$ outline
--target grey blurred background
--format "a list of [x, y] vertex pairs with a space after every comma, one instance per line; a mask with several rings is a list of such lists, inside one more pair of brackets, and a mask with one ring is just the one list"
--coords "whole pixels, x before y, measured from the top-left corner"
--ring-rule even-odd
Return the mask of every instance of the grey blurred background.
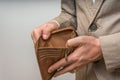
[[[56, 16], [59, 15], [60, 11], [60, 0], [0, 0], [0, 80], [41, 80], [40, 74], [36, 58], [34, 51], [34, 49], [30, 34], [33, 29], [38, 26], [50, 20]], [[73, 74], [68, 73], [66, 74], [53, 79], [51, 80], [75, 80]]]

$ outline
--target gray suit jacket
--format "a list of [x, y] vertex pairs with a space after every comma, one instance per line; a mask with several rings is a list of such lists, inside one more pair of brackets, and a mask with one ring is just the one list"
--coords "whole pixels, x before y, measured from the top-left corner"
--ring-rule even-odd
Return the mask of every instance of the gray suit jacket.
[[82, 68], [76, 72], [76, 80], [115, 80], [120, 80], [120, 0], [96, 0], [95, 4], [94, 2], [93, 4], [91, 0], [62, 0], [62, 9], [61, 14], [57, 17], [53, 19], [59, 22], [60, 26], [67, 26], [71, 25], [76, 27], [78, 32], [79, 36], [84, 35], [88, 35], [96, 37], [100, 39], [100, 42], [103, 54], [103, 59], [99, 60], [99, 61], [88, 64], [87, 66]]

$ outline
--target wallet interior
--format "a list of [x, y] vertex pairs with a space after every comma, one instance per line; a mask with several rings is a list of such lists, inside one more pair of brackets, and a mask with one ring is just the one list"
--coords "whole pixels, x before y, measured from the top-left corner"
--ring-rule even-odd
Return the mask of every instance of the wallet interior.
[[72, 53], [70, 52], [74, 49], [66, 48], [66, 42], [70, 39], [75, 37], [76, 35], [75, 29], [73, 27], [69, 27], [67, 28], [59, 29], [51, 33], [51, 35], [49, 39], [45, 40], [41, 39], [43, 38], [39, 38], [39, 40], [38, 40], [36, 45], [35, 46], [37, 59], [39, 66], [42, 77], [42, 80], [50, 80], [57, 70], [52, 73], [48, 73], [48, 69], [51, 65], [55, 63], [66, 56], [64, 55], [67, 54]]

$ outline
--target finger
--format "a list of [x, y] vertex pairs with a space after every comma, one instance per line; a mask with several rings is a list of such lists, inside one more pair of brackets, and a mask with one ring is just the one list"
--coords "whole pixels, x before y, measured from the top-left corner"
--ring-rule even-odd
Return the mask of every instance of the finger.
[[43, 31], [39, 30], [39, 33], [37, 29], [34, 29], [31, 34], [32, 39], [35, 44], [41, 35], [43, 33], [41, 32]]
[[84, 43], [82, 39], [82, 37], [75, 37], [77, 38], [70, 39], [67, 41], [66, 46], [69, 47], [75, 47], [82, 46]]
[[52, 25], [54, 24], [46, 24], [43, 26], [47, 27], [43, 29], [43, 34], [42, 35], [44, 40], [45, 38], [45, 40], [49, 38], [50, 35], [53, 30], [57, 29], [57, 27], [55, 26]]
[[79, 61], [68, 66], [62, 69], [56, 73], [55, 73], [54, 77], [56, 77], [62, 74], [73, 71], [75, 72], [77, 70], [81, 67], [87, 64], [88, 62], [83, 61], [83, 56], [81, 56]]
[[56, 73], [55, 73], [54, 77], [56, 77], [60, 75], [71, 71], [76, 69], [77, 67], [75, 62], [74, 64], [72, 64], [65, 68], [61, 70]]
[[60, 68], [68, 65], [71, 64], [77, 60], [76, 55], [74, 54], [78, 53], [78, 50], [80, 53], [79, 49], [81, 48], [77, 48], [76, 50], [67, 57], [67, 62], [65, 58], [62, 59], [51, 66], [50, 67], [48, 70], [49, 74], [50, 73]]
[[50, 73], [60, 68], [68, 65], [74, 62], [71, 58], [72, 57], [68, 56], [67, 62], [65, 58], [62, 59], [51, 66], [48, 70], [49, 74]]

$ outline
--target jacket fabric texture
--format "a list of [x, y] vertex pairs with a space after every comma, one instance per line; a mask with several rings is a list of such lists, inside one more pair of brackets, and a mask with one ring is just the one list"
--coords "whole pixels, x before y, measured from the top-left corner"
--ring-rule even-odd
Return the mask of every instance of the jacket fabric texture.
[[61, 11], [60, 15], [53, 19], [54, 20], [55, 20], [59, 23], [61, 27], [64, 26], [75, 26], [76, 29], [79, 36], [85, 35], [89, 36], [93, 36], [97, 38], [99, 38], [102, 50], [103, 56], [104, 57], [100, 60], [89, 64], [88, 65], [81, 68], [76, 72], [76, 80], [120, 80], [120, 0], [95, 0], [95, 3], [92, 2], [92, 0], [61, 0], [61, 7], [62, 11]]

